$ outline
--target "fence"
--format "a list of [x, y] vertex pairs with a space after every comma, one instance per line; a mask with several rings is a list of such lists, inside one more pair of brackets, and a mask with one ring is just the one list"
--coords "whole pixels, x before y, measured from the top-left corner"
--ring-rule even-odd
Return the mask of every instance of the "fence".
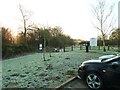
[[[105, 46], [106, 50], [117, 51], [118, 51], [118, 46], [117, 45], [111, 46], [113, 45], [109, 46]], [[89, 46], [89, 50], [103, 50], [103, 46]], [[79, 46], [80, 48], [80, 50], [85, 50], [86, 48], [86, 46]]]

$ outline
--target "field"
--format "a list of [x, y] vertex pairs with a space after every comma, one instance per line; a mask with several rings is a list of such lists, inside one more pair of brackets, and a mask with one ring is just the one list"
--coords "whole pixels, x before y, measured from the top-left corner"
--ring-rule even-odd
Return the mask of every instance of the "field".
[[73, 51], [69, 50], [66, 51], [68, 52], [61, 52], [51, 53], [52, 57], [49, 56], [49, 53], [47, 53], [45, 54], [46, 58], [46, 61], [43, 60], [43, 53], [35, 53], [28, 55], [18, 57], [4, 60], [3, 62], [2, 60], [2, 88], [54, 88], [62, 83], [68, 79], [72, 77], [77, 75], [77, 70], [79, 66], [81, 63], [82, 62], [89, 59], [96, 59], [100, 56], [104, 54], [106, 54], [115, 53], [109, 51], [103, 53], [103, 51], [90, 50], [90, 52], [88, 53], [85, 52], [85, 50], [80, 50], [79, 47], [75, 47]]

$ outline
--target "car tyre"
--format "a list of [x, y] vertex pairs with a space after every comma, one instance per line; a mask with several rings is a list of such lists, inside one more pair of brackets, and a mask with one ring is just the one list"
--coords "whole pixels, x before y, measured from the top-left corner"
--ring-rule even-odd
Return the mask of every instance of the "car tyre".
[[97, 90], [101, 90], [103, 87], [103, 82], [101, 77], [99, 77], [101, 76], [95, 73], [89, 73], [88, 75], [87, 73], [86, 80], [87, 85], [90, 89]]

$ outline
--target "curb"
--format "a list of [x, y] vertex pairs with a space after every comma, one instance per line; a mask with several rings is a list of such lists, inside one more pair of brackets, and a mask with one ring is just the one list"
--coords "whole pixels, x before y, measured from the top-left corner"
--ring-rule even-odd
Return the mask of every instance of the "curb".
[[69, 79], [60, 85], [56, 87], [55, 86], [55, 90], [59, 90], [60, 89], [67, 84], [72, 81], [76, 79], [77, 79], [77, 77], [73, 77]]

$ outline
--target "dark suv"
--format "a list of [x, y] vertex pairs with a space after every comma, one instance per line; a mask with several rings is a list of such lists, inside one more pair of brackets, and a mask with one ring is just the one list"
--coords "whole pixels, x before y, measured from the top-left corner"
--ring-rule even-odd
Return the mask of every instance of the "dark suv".
[[85, 80], [85, 81], [89, 88], [90, 88], [95, 90], [107, 87], [107, 88], [110, 87], [114, 87], [120, 89], [120, 56], [116, 56], [109, 59], [99, 60], [90, 60], [83, 62], [80, 66], [78, 70], [78, 77], [84, 80]]

